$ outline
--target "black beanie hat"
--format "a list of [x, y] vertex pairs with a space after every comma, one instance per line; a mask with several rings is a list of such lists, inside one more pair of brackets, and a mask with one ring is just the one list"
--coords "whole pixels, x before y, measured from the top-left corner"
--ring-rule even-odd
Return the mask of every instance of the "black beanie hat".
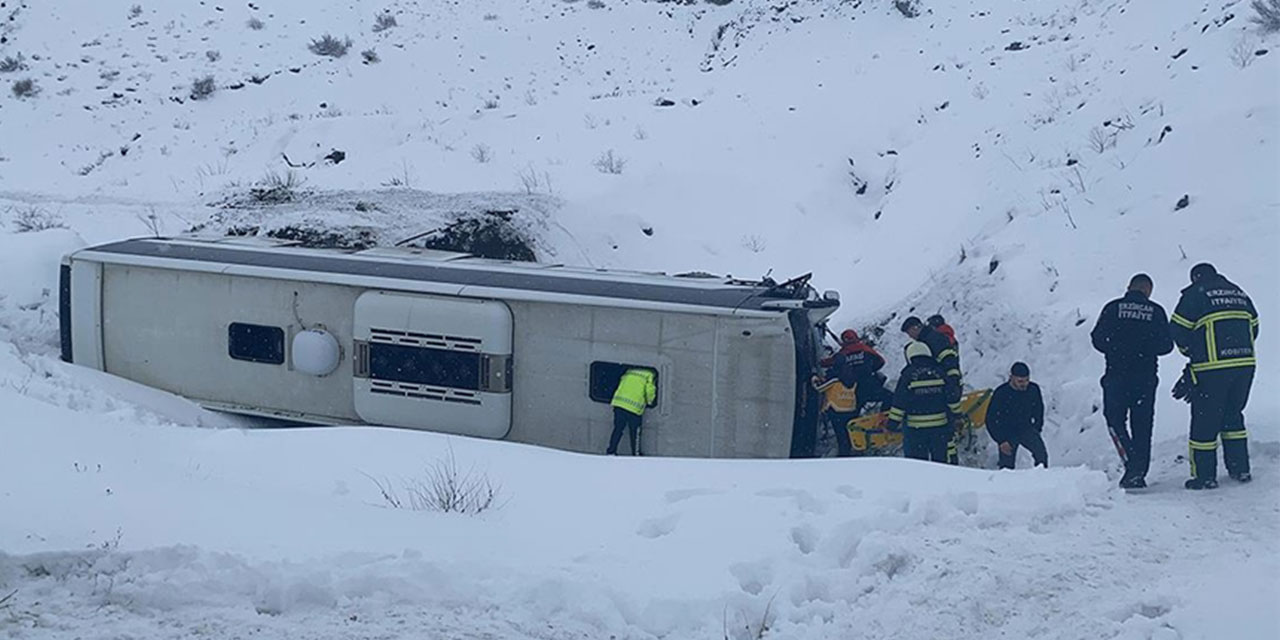
[[1193, 282], [1205, 277], [1211, 276], [1217, 274], [1216, 268], [1211, 264], [1206, 262], [1195, 265], [1191, 270], [1190, 277]]
[[923, 326], [923, 322], [916, 316], [909, 316], [903, 323], [901, 327], [901, 331], [906, 332], [912, 327]]
[[1030, 374], [1028, 365], [1020, 361], [1013, 364], [1010, 371], [1011, 375], [1018, 377], [1029, 377]]

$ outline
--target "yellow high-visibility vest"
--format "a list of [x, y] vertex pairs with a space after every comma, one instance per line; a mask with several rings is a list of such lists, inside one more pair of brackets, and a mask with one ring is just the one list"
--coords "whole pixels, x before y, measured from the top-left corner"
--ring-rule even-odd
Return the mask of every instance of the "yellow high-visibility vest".
[[643, 415], [645, 408], [656, 400], [656, 386], [654, 373], [650, 369], [628, 369], [622, 377], [611, 401], [611, 406], [623, 409], [639, 416]]

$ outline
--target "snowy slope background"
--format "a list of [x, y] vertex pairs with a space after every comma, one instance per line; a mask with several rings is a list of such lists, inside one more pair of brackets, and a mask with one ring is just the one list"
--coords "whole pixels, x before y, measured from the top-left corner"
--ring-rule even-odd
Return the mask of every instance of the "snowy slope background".
[[[0, 79], [0, 410], [5, 459], [1, 472], [0, 577], [0, 630], [22, 638], [104, 633], [133, 637], [296, 633], [307, 637], [388, 636], [422, 628], [460, 637], [756, 637], [833, 637], [856, 629], [868, 637], [1275, 637], [1277, 460], [1280, 455], [1279, 343], [1267, 338], [1280, 291], [1280, 77], [1278, 39], [1253, 27], [1248, 3], [1087, 0], [1012, 3], [924, 0], [911, 20], [883, 1], [738, 0], [732, 3], [435, 1], [359, 6], [332, 2], [40, 3], [3, 0], [0, 57], [20, 61]], [[541, 259], [606, 267], [784, 276], [814, 271], [816, 284], [844, 294], [835, 325], [887, 329], [880, 346], [897, 368], [902, 316], [943, 312], [959, 332], [970, 386], [997, 385], [1012, 360], [1026, 359], [1051, 405], [1046, 441], [1058, 471], [1013, 474], [925, 467], [901, 461], [777, 463], [607, 460], [422, 434], [368, 429], [258, 431], [177, 429], [173, 426], [237, 427], [235, 420], [56, 361], [56, 265], [61, 254], [90, 242], [252, 223], [371, 227], [390, 242], [485, 207], [519, 208]], [[1119, 496], [1112, 488], [1116, 463], [1098, 407], [1102, 363], [1086, 339], [1098, 309], [1139, 270], [1154, 276], [1156, 300], [1171, 308], [1191, 266], [1207, 259], [1253, 295], [1261, 316], [1260, 366], [1247, 416], [1258, 482], [1210, 496], [1182, 495], [1187, 408], [1166, 396], [1181, 362], [1166, 358], [1157, 417], [1153, 496]], [[472, 520], [382, 509], [369, 475], [409, 478], [450, 449], [500, 479], [510, 497], [503, 510]], [[273, 210], [215, 208], [266, 180], [293, 174], [314, 196]], [[326, 33], [354, 41], [344, 58], [316, 57], [306, 45]], [[218, 90], [192, 101], [193, 81], [211, 75]], [[8, 87], [28, 77], [39, 91], [20, 99]], [[322, 160], [335, 148], [347, 154], [339, 165]], [[397, 24], [374, 32], [381, 11]], [[970, 463], [993, 467], [988, 449]]]

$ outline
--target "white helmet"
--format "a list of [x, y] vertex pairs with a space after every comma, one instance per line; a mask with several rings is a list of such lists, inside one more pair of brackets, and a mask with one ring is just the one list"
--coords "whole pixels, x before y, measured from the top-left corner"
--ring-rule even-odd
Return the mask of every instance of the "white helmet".
[[905, 355], [909, 363], [914, 357], [931, 357], [932, 353], [929, 347], [923, 342], [913, 340], [908, 343], [905, 348]]

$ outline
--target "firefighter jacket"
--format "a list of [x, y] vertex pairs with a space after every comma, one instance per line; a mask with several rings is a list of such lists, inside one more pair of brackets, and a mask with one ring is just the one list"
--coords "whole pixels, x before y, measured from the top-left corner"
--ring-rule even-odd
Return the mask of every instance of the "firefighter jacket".
[[622, 377], [611, 401], [611, 406], [623, 409], [638, 416], [642, 416], [647, 406], [652, 406], [656, 401], [656, 385], [654, 372], [646, 369], [634, 368], [626, 371]]
[[897, 384], [888, 418], [891, 429], [897, 430], [904, 422], [908, 428], [926, 428], [945, 427], [950, 424], [955, 413], [959, 413], [960, 389], [950, 375], [946, 375], [937, 363], [923, 357], [917, 357], [903, 369]]
[[1172, 351], [1173, 345], [1164, 308], [1137, 291], [1129, 291], [1123, 297], [1108, 302], [1104, 307], [1091, 334], [1092, 346], [1106, 357], [1106, 372], [1122, 376], [1154, 377], [1157, 372], [1157, 358]]
[[1199, 372], [1241, 367], [1254, 367], [1256, 363], [1255, 342], [1259, 327], [1257, 312], [1250, 298], [1239, 287], [1220, 275], [1213, 275], [1201, 279], [1184, 289], [1170, 323], [1171, 336], [1181, 352], [1190, 358], [1191, 375], [1194, 383]]
[[1016, 441], [1018, 435], [1028, 431], [1041, 432], [1044, 421], [1044, 406], [1040, 387], [1031, 381], [1025, 391], [1018, 391], [1007, 382], [994, 389], [986, 415], [986, 425], [990, 436], [998, 443]]
[[958, 391], [961, 387], [961, 373], [958, 349], [952, 345], [951, 340], [944, 334], [928, 326], [924, 326], [916, 339], [929, 347], [932, 354], [941, 368], [949, 383], [954, 384]]

